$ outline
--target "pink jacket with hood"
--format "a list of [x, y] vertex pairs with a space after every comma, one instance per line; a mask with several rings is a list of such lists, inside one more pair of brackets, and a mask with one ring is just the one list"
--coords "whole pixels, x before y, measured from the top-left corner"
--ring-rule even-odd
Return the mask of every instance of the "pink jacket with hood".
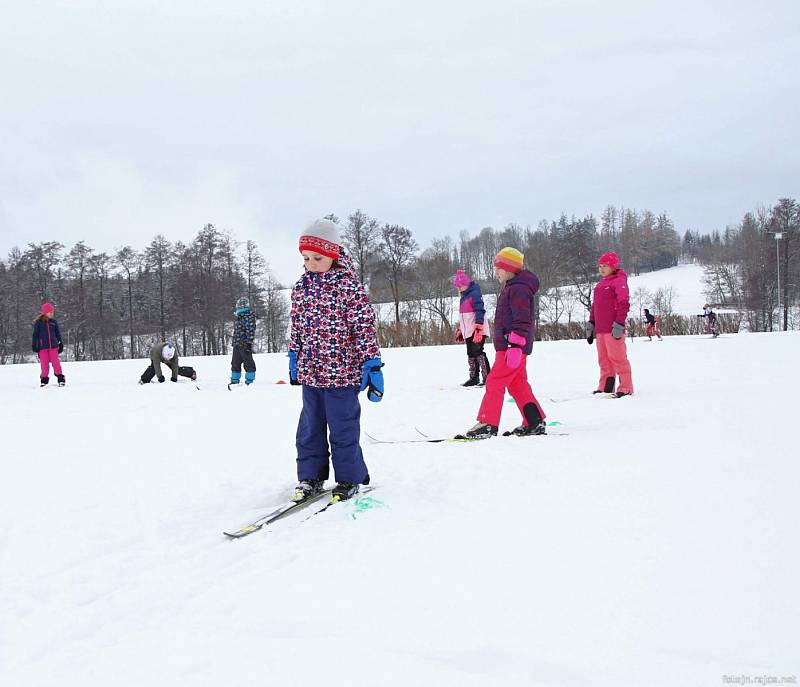
[[602, 278], [594, 288], [593, 299], [590, 315], [590, 321], [594, 322], [596, 334], [611, 333], [614, 322], [625, 325], [628, 312], [630, 307], [627, 275], [621, 268]]

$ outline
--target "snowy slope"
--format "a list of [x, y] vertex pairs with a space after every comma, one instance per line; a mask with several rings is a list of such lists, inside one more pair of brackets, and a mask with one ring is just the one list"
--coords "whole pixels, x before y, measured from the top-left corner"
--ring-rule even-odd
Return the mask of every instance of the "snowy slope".
[[[256, 388], [227, 392], [225, 358], [194, 358], [202, 390], [189, 383], [137, 386], [144, 361], [67, 364], [68, 388], [39, 390], [34, 365], [0, 367], [2, 449], [0, 505], [0, 686], [281, 685], [711, 685], [727, 674], [798, 674], [799, 476], [794, 432], [800, 336], [791, 333], [672, 338], [630, 346], [637, 396], [613, 401], [587, 395], [596, 382], [595, 351], [580, 340], [537, 344], [530, 368], [535, 390], [563, 436], [497, 439], [469, 444], [363, 444], [375, 486], [371, 509], [358, 512], [351, 502], [304, 522], [299, 518], [237, 542], [220, 535], [283, 500], [294, 484], [293, 435], [301, 398], [298, 388], [273, 383], [285, 375], [286, 357], [261, 355]], [[430, 434], [453, 434], [472, 425], [482, 393], [457, 386], [467, 376], [463, 347], [385, 350], [387, 395], [382, 404], [363, 403], [363, 429], [381, 438], [414, 437], [414, 426]], [[506, 405], [503, 429], [517, 424], [514, 406]]]
[[[705, 270], [701, 264], [683, 264], [674, 267], [637, 275], [629, 275], [629, 290], [631, 298], [630, 318], [641, 318], [642, 314], [641, 309], [648, 308], [659, 314], [654, 306], [653, 297], [658, 290], [671, 291], [672, 313], [678, 315], [692, 315], [701, 313], [704, 304], [708, 299], [704, 293], [703, 275]], [[585, 322], [589, 314], [576, 298], [569, 308], [571, 315], [566, 310], [559, 313], [559, 321], [565, 323], [569, 321]], [[378, 318], [385, 322], [393, 322], [395, 317], [394, 303], [379, 303], [374, 305]], [[458, 319], [459, 298], [456, 294], [450, 302], [450, 320], [455, 323]], [[495, 294], [483, 294], [487, 313], [493, 313], [496, 300]], [[554, 315], [549, 316], [546, 308], [540, 312], [540, 322], [548, 322]]]

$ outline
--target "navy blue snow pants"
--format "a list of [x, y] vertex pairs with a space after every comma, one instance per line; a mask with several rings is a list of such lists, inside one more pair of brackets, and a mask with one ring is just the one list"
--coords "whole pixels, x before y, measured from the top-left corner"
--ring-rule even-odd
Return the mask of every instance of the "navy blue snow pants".
[[[303, 405], [298, 424], [296, 439], [298, 480], [325, 479], [329, 477], [329, 454], [332, 458], [336, 481], [361, 484], [368, 480], [368, 472], [359, 443], [360, 437], [360, 419], [361, 409], [358, 397], [359, 387], [321, 388], [302, 385]], [[328, 441], [328, 432], [330, 436], [330, 452]]]

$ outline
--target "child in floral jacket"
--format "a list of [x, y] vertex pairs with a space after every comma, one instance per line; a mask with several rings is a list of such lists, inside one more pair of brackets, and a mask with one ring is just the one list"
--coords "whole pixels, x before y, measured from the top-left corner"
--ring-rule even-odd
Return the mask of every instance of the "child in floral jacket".
[[368, 389], [368, 400], [380, 402], [384, 391], [382, 369], [375, 324], [375, 315], [366, 293], [340, 243], [338, 225], [329, 220], [318, 220], [305, 229], [298, 242], [306, 271], [293, 288], [291, 296], [291, 329], [289, 353], [291, 383], [303, 386], [303, 404], [296, 436], [298, 483], [293, 499], [301, 501], [320, 493], [329, 474], [328, 456], [332, 459], [337, 485], [333, 491], [332, 500], [344, 500], [354, 495], [362, 484], [369, 484], [369, 476], [360, 445], [360, 411], [358, 392]]

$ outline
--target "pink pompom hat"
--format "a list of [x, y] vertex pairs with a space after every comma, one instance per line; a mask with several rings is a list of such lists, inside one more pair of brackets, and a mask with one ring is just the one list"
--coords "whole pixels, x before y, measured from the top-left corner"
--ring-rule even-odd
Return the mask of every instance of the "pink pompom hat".
[[453, 284], [455, 288], [459, 288], [468, 286], [471, 282], [469, 275], [468, 275], [460, 269], [456, 269], [458, 270], [453, 278]]

